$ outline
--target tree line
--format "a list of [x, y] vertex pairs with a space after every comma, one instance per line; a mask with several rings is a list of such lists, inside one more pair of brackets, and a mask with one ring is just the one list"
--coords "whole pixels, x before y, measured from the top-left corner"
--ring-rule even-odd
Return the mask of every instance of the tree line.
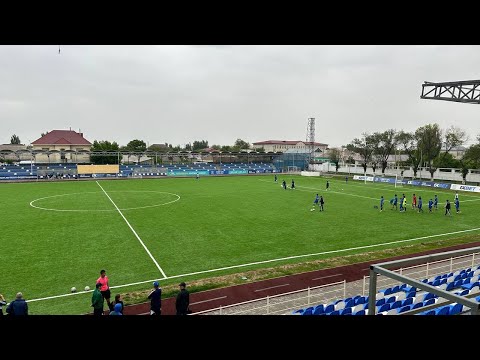
[[[353, 139], [350, 143], [342, 147], [360, 155], [364, 172], [369, 164], [375, 172], [378, 167], [384, 175], [389, 156], [396, 154], [407, 155], [408, 159], [400, 165], [412, 166], [415, 178], [419, 167], [426, 166], [432, 177], [437, 168], [461, 168], [464, 179], [469, 169], [480, 169], [480, 134], [477, 138], [477, 143], [468, 147], [460, 159], [455, 159], [451, 153], [453, 149], [464, 144], [469, 140], [465, 131], [458, 127], [452, 126], [443, 131], [437, 123], [421, 126], [413, 132], [408, 132], [401, 130], [389, 129], [382, 132], [363, 133], [361, 137]], [[331, 160], [337, 165], [337, 171], [341, 158], [341, 149], [331, 149]]]
[[[208, 140], [196, 140], [186, 144], [183, 147], [179, 145], [175, 146], [167, 143], [163, 144], [155, 144], [148, 147], [144, 140], [134, 139], [129, 142], [124, 146], [119, 146], [117, 142], [111, 142], [107, 140], [95, 140], [92, 145], [91, 151], [131, 151], [140, 152], [151, 151], [159, 153], [190, 151], [197, 152], [210, 147]], [[250, 148], [250, 144], [242, 139], [237, 139], [232, 146], [228, 145], [212, 145], [211, 148], [223, 152], [239, 152]], [[117, 156], [99, 156], [97, 155], [91, 158], [92, 163], [97, 164], [102, 164], [117, 163]]]

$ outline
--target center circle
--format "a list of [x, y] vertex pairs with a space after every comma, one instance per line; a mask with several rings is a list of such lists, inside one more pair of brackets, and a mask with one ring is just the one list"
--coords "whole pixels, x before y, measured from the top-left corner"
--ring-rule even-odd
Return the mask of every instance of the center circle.
[[[41, 210], [65, 212], [108, 212], [117, 211], [117, 210], [109, 198], [101, 191], [97, 191], [93, 192], [83, 192], [63, 194], [49, 196], [36, 199], [30, 202], [30, 206]], [[80, 195], [85, 195], [83, 199], [81, 198], [74, 204], [83, 203], [88, 203], [88, 200], [95, 203], [95, 205], [100, 205], [96, 199], [87, 199], [90, 195], [86, 194], [95, 194], [102, 195], [104, 199], [103, 206], [112, 208], [100, 209], [66, 209], [44, 206], [39, 206], [37, 203], [47, 199], [61, 200], [65, 197]], [[160, 194], [164, 195], [166, 201], [143, 206], [121, 207], [114, 199], [113, 200], [120, 211], [144, 209], [167, 205], [178, 201], [180, 198], [179, 194], [159, 191], [135, 190], [127, 190], [125, 191], [110, 191], [106, 194], [118, 193], [122, 194], [126, 193], [147, 194]], [[123, 199], [123, 202], [131, 200], [127, 195], [127, 200]]]

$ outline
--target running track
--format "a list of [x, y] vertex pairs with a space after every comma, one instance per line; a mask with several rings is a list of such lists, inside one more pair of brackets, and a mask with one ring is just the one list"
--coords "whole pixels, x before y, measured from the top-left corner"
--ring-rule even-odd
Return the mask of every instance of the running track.
[[[480, 246], [480, 242], [472, 242], [474, 243], [461, 244], [449, 247], [431, 250], [414, 254], [400, 256], [360, 263], [308, 272], [250, 283], [199, 292], [190, 294], [190, 307], [193, 312], [196, 312], [256, 299], [288, 292], [345, 280], [349, 282], [362, 279], [364, 275], [369, 275], [369, 265], [376, 263], [448, 251]], [[140, 304], [125, 306], [124, 315], [133, 315], [148, 314], [150, 306], [148, 302]], [[175, 298], [169, 298], [167, 299], [162, 299], [162, 315], [175, 315]]]

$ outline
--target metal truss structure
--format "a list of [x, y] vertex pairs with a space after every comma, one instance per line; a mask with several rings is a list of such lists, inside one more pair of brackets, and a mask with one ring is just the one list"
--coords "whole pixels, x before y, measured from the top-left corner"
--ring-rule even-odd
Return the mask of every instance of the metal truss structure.
[[461, 81], [437, 83], [429, 82], [425, 81], [422, 85], [422, 93], [420, 97], [422, 99], [426, 99], [450, 101], [466, 103], [480, 104], [480, 80], [470, 80], [466, 81]]

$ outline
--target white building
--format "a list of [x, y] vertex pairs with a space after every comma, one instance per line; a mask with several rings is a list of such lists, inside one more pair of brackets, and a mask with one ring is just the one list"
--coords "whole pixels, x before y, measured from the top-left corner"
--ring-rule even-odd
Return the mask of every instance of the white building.
[[303, 150], [304, 153], [308, 153], [312, 151], [312, 147], [314, 152], [319, 153], [324, 153], [328, 146], [329, 145], [317, 142], [312, 143], [304, 141], [297, 141], [275, 140], [268, 140], [266, 141], [256, 142], [252, 144], [255, 149], [263, 148], [265, 152], [285, 152], [290, 149]]

